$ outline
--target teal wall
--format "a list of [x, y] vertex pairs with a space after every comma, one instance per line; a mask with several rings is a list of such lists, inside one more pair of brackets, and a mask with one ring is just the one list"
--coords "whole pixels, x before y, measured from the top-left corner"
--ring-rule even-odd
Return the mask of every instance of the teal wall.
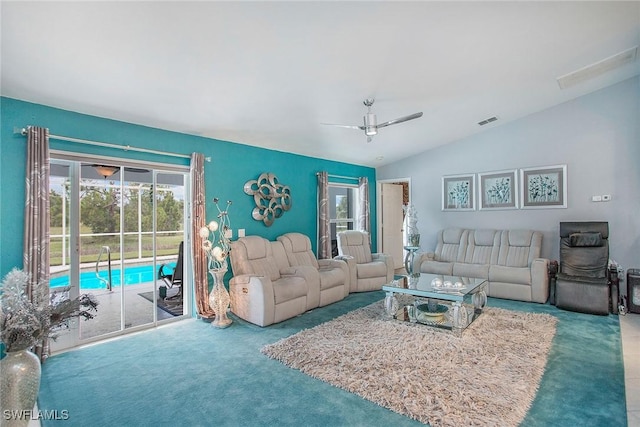
[[[331, 174], [356, 177], [367, 176], [370, 184], [372, 247], [377, 247], [376, 236], [375, 169], [367, 167], [319, 159], [207, 138], [173, 132], [96, 117], [3, 97], [0, 100], [0, 273], [2, 277], [14, 267], [22, 267], [23, 234], [24, 182], [26, 155], [25, 137], [14, 133], [13, 129], [33, 125], [49, 128], [51, 134], [184, 154], [199, 152], [212, 158], [211, 163], [205, 162], [206, 200], [207, 218], [213, 218], [216, 211], [212, 201], [214, 197], [233, 201], [230, 217], [235, 240], [238, 228], [244, 228], [247, 235], [260, 235], [271, 240], [284, 233], [295, 231], [310, 236], [314, 249], [316, 244], [316, 171], [326, 170]], [[246, 181], [257, 178], [262, 172], [273, 172], [281, 184], [290, 186], [293, 203], [291, 209], [269, 227], [252, 219], [253, 198], [244, 193], [243, 188]], [[175, 164], [188, 165], [188, 159], [132, 152], [53, 140], [49, 141], [51, 148], [77, 152]]]

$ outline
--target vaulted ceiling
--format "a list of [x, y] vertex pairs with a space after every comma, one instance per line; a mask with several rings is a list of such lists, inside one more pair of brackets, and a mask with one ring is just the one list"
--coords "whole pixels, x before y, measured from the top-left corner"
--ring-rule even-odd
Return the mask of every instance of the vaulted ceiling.
[[[640, 2], [385, 2], [268, 2], [5, 2], [1, 3], [1, 95], [112, 119], [299, 154], [376, 167], [481, 132], [640, 74], [640, 60], [635, 59], [605, 72], [604, 67], [589, 69], [587, 75], [562, 90], [556, 79], [640, 45]], [[375, 98], [373, 109], [380, 123], [417, 112], [425, 113], [422, 118], [382, 128], [369, 144], [362, 130], [328, 126], [321, 123], [362, 125], [366, 98]], [[481, 127], [478, 123], [492, 117], [499, 119]], [[55, 134], [55, 124], [47, 124]]]

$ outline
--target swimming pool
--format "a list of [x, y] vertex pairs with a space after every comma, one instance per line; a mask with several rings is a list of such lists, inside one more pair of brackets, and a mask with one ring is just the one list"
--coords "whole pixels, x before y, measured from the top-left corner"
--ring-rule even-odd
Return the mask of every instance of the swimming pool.
[[[125, 267], [124, 278], [124, 286], [150, 282], [156, 281], [156, 275], [152, 265], [145, 266]], [[80, 289], [106, 289], [106, 284], [96, 277], [95, 270], [88, 272], [84, 272], [80, 274]], [[69, 286], [69, 275], [50, 279], [50, 288]], [[121, 286], [121, 270], [118, 268], [112, 268], [112, 286], [116, 287]], [[171, 273], [175, 266], [175, 262], [166, 264], [164, 268], [165, 275]], [[108, 272], [106, 269], [99, 272], [99, 276], [108, 281]]]

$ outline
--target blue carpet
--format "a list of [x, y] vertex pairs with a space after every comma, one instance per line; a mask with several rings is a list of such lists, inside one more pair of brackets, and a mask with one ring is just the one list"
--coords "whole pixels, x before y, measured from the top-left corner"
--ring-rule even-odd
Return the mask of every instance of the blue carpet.
[[[421, 424], [354, 395], [307, 376], [261, 354], [260, 347], [383, 298], [383, 292], [350, 294], [345, 300], [266, 328], [261, 328], [233, 317], [234, 323], [227, 329], [219, 330], [200, 320], [191, 320], [51, 357], [44, 365], [38, 405], [41, 411], [68, 411], [68, 420], [41, 420], [43, 425], [88, 426], [320, 426], [413, 426]], [[522, 426], [627, 426], [619, 323], [617, 316], [592, 316], [561, 311], [552, 306], [490, 299], [490, 305], [507, 309], [549, 313], [559, 318], [558, 329], [537, 397]]]

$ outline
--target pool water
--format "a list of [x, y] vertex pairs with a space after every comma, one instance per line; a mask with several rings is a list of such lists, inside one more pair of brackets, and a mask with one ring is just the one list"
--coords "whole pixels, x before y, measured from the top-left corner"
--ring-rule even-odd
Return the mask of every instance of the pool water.
[[[146, 266], [126, 267], [124, 274], [124, 285], [134, 285], [142, 283], [153, 282], [158, 277], [151, 264]], [[80, 289], [106, 289], [106, 284], [96, 277], [95, 270], [88, 272], [84, 272], [80, 274]], [[69, 286], [69, 275], [50, 279], [50, 288]], [[116, 287], [121, 286], [122, 282], [121, 277], [121, 270], [118, 268], [112, 268], [112, 286]], [[166, 264], [163, 270], [166, 275], [172, 273], [175, 266], [175, 262]], [[108, 272], [105, 268], [104, 270], [99, 271], [99, 276], [108, 281]]]

